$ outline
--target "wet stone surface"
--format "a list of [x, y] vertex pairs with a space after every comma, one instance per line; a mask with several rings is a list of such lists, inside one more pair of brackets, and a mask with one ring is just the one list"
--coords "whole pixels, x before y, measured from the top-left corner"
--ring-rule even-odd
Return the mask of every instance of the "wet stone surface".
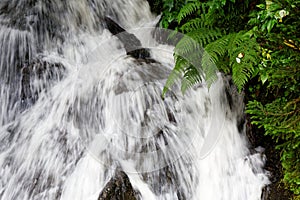
[[106, 26], [112, 34], [116, 36], [123, 44], [127, 54], [128, 55], [132, 56], [134, 58], [139, 59], [143, 59], [150, 58], [150, 54], [148, 49], [147, 48], [143, 48], [141, 43], [140, 41], [135, 35], [128, 32], [118, 24], [112, 19], [109, 17], [105, 17]]
[[34, 104], [38, 98], [41, 91], [46, 90], [52, 85], [57, 82], [64, 78], [65, 71], [65, 67], [60, 63], [51, 63], [46, 61], [41, 58], [34, 60], [30, 63], [26, 65], [22, 68], [21, 75], [21, 94], [20, 94], [22, 101], [22, 105], [26, 107], [29, 105]]
[[125, 172], [121, 171], [117, 171], [115, 174], [105, 186], [98, 198], [98, 200], [139, 200], [138, 194], [133, 188], [128, 177]]

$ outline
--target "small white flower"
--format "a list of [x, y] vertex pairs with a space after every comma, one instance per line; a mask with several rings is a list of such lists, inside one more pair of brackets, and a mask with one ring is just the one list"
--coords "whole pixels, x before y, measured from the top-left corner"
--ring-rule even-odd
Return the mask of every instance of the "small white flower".
[[279, 13], [281, 19], [286, 16], [287, 16], [287, 12], [284, 10], [280, 10]]
[[238, 56], [238, 58], [243, 58], [244, 56], [244, 54], [243, 53], [239, 53]]
[[241, 59], [245, 56], [244, 55], [243, 53], [239, 53], [237, 57], [236, 56], [236, 61], [237, 63], [241, 63]]

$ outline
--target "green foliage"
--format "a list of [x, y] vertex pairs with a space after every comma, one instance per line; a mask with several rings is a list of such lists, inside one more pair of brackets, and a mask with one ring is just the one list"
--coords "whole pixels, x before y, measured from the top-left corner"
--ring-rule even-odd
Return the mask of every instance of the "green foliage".
[[259, 47], [255, 40], [249, 37], [249, 34], [242, 31], [241, 32], [229, 34], [207, 45], [205, 49], [209, 55], [214, 61], [218, 65], [219, 69], [226, 73], [230, 73], [234, 82], [240, 91], [242, 90], [244, 86], [247, 82], [254, 74], [256, 65], [258, 64], [258, 57]]
[[216, 73], [217, 69], [215, 63], [211, 59], [209, 55], [205, 52], [203, 52], [203, 48], [194, 40], [191, 40], [185, 39], [190, 42], [190, 48], [187, 49], [183, 48], [175, 48], [175, 52], [174, 56], [175, 60], [175, 66], [168, 78], [163, 91], [163, 96], [176, 81], [181, 81], [181, 90], [183, 93], [189, 88], [205, 79], [208, 85], [212, 84], [217, 78]]
[[267, 135], [271, 135], [276, 141], [278, 144], [276, 149], [282, 150], [281, 157], [282, 165], [284, 169], [284, 178], [285, 182], [289, 185], [289, 187], [296, 195], [300, 195], [300, 154], [299, 150], [300, 146], [300, 116], [299, 118], [300, 110], [300, 97], [296, 99], [288, 100], [282, 97], [275, 100], [265, 105], [257, 101], [250, 101], [247, 106], [247, 112], [252, 115], [252, 123], [264, 128]]
[[185, 5], [189, 1], [181, 0], [178, 1], [174, 0], [160, 0], [161, 3], [163, 8], [162, 17], [160, 22], [160, 26], [164, 28], [169, 28], [174, 29], [176, 28], [178, 24], [177, 21], [177, 17], [181, 7]]
[[[221, 70], [227, 73], [231, 73], [234, 81], [240, 91], [247, 81], [251, 78], [254, 73], [258, 55], [259, 47], [255, 40], [251, 38], [250, 34], [244, 31], [236, 32], [228, 32], [227, 27], [217, 26], [219, 17], [218, 13], [222, 13], [224, 16], [224, 12], [220, 12], [219, 9], [227, 6], [227, 12], [232, 10], [234, 1], [227, 5], [225, 0], [218, 1], [210, 1], [204, 2], [196, 1], [192, 1], [188, 3], [179, 10], [177, 18], [178, 25], [177, 29], [186, 34], [185, 35], [175, 48], [175, 66], [173, 71], [169, 77], [166, 85], [164, 89], [164, 94], [170, 86], [179, 79], [182, 79], [182, 91], [185, 92], [185, 90], [204, 79], [210, 84], [216, 77], [216, 65]], [[195, 53], [200, 55], [196, 56]], [[239, 58], [237, 57], [243, 55]]]
[[270, 135], [276, 142], [276, 147], [281, 153], [281, 161], [284, 172], [284, 183], [295, 195], [294, 199], [300, 199], [300, 135], [299, 131], [300, 117], [299, 113], [300, 103], [300, 31], [300, 0], [245, 1], [231, 0], [210, 0], [202, 1], [192, 0], [188, 1], [180, 0], [168, 0], [171, 9], [163, 10], [161, 25], [166, 28], [172, 28], [185, 34], [176, 47], [174, 55], [175, 66], [164, 88], [164, 94], [177, 80], [181, 81], [181, 90], [184, 91], [195, 84], [204, 80], [210, 83], [215, 79], [214, 75], [217, 68], [225, 73], [231, 74], [235, 83], [240, 90], [246, 87], [248, 103], [247, 110], [252, 119], [252, 123], [264, 129], [266, 135]]
[[186, 5], [181, 8], [179, 12], [177, 18], [179, 24], [182, 20], [186, 19], [186, 17], [191, 15], [196, 12], [197, 12], [202, 8], [200, 7], [204, 7], [205, 4], [202, 3], [198, 1], [194, 1], [194, 2], [187, 3]]
[[[174, 83], [182, 79], [182, 83], [186, 83], [185, 84], [181, 84], [182, 91], [184, 94], [185, 89], [187, 86], [188, 85], [192, 85], [194, 83], [192, 83], [189, 84], [189, 81], [185, 78], [191, 76], [194, 78], [190, 78], [190, 80], [194, 80], [198, 79], [201, 80], [201, 78], [195, 67], [187, 61], [188, 60], [182, 57], [176, 57], [176, 61], [177, 60], [174, 68], [168, 78], [168, 80], [167, 80], [163, 90], [163, 97], [165, 94]], [[186, 76], [182, 76], [183, 73], [184, 75], [186, 71], [187, 73], [187, 75]]]
[[[300, 25], [299, 19], [300, 13], [300, 0], [296, 1], [274, 1], [269, 5], [258, 4], [260, 10], [251, 14], [252, 18], [248, 23], [253, 26], [253, 33], [259, 42], [262, 48], [261, 62], [257, 71], [259, 81], [258, 85], [265, 88], [264, 94], [260, 95], [253, 95], [253, 100], [248, 103], [247, 108], [247, 112], [251, 114], [252, 123], [264, 128], [267, 135], [271, 135], [276, 141], [277, 145], [277, 149], [281, 151], [281, 160], [284, 172], [284, 181], [289, 189], [294, 192], [296, 200], [300, 198], [300, 115], [299, 111], [300, 105], [300, 45], [300, 36], [298, 32]], [[258, 94], [262, 92], [254, 88], [253, 94]]]

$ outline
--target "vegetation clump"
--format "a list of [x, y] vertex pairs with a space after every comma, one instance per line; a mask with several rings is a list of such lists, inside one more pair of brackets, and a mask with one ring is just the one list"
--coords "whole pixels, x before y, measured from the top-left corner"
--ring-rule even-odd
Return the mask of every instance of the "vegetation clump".
[[[294, 199], [300, 199], [300, 79], [300, 0], [269, 0], [263, 1], [257, 0], [253, 1], [229, 0], [156, 0], [156, 5], [161, 5], [162, 18], [159, 26], [183, 32], [186, 36], [181, 39], [174, 50], [175, 66], [165, 86], [164, 93], [166, 93], [176, 80], [181, 80], [183, 92], [203, 79], [208, 80], [213, 79], [213, 69], [206, 66], [216, 65], [218, 69], [226, 74], [231, 74], [234, 82], [239, 90], [246, 92], [246, 112], [250, 115], [252, 124], [264, 130], [265, 135], [271, 136], [276, 144], [276, 148], [280, 153], [280, 158], [283, 169], [283, 181], [285, 185], [294, 195]], [[201, 64], [190, 62], [191, 58], [201, 58]], [[199, 47], [204, 48], [203, 52], [196, 51]]]

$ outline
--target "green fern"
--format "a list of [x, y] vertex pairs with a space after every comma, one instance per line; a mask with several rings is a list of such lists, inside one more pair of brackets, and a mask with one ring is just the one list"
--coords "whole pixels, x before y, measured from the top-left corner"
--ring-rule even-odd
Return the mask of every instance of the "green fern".
[[201, 82], [203, 79], [204, 78], [200, 75], [202, 74], [200, 71], [200, 74], [198, 70], [194, 65], [190, 65], [185, 69], [184, 74], [181, 83], [181, 92], [184, 94], [187, 89], [191, 87], [197, 83]]
[[200, 28], [186, 34], [185, 35], [178, 43], [176, 46], [175, 50], [177, 54], [180, 54], [187, 55], [192, 52], [196, 50], [198, 50], [202, 47], [203, 47], [221, 37], [222, 37], [222, 34], [220, 30], [218, 29]]
[[164, 86], [162, 94], [163, 98], [165, 96], [166, 92], [170, 90], [171, 86], [173, 86], [175, 82], [181, 80], [182, 77], [184, 73], [184, 69], [189, 67], [190, 65], [190, 64], [187, 60], [182, 57], [178, 56], [175, 56], [175, 60], [176, 60], [174, 69], [171, 72]]
[[179, 23], [188, 16], [192, 15], [194, 13], [199, 10], [200, 10], [200, 9], [203, 5], [203, 3], [196, 1], [194, 2], [188, 3], [182, 8], [181, 9], [179, 13], [177, 18], [178, 22]]
[[257, 125], [265, 130], [265, 134], [269, 135], [276, 140], [277, 144], [276, 148], [281, 150], [281, 160], [284, 171], [284, 182], [288, 184], [290, 188], [299, 198], [300, 192], [300, 156], [299, 152], [300, 144], [300, 101], [300, 97], [288, 101], [286, 98], [279, 98], [270, 103], [264, 105], [257, 101], [250, 101], [247, 105], [247, 113], [251, 114], [252, 123]]
[[[217, 67], [204, 50], [204, 48], [197, 42], [191, 38], [185, 37], [184, 43], [180, 43], [176, 46], [174, 55], [175, 61], [175, 66], [170, 75], [165, 85], [163, 92], [163, 96], [176, 81], [178, 82], [181, 81], [181, 90], [184, 94], [187, 89], [191, 87], [195, 84], [200, 82], [204, 80], [210, 85], [217, 78], [216, 75]], [[203, 57], [205, 53], [206, 57]], [[205, 64], [202, 63], [205, 61]]]
[[[200, 35], [199, 34], [192, 38], [188, 37], [184, 37], [178, 44], [175, 49], [175, 67], [168, 79], [166, 86], [164, 90], [164, 94], [171, 85], [176, 82], [177, 79], [182, 79], [181, 88], [183, 92], [195, 84], [204, 80], [210, 85], [216, 78], [216, 73], [217, 69], [216, 64], [226, 61], [223, 65], [223, 69], [218, 67], [223, 71], [232, 73], [233, 82], [234, 81], [240, 92], [248, 80], [253, 76], [258, 58], [259, 47], [255, 40], [250, 38], [248, 34], [243, 32], [227, 34], [221, 37], [217, 34], [211, 34], [214, 30], [207, 30], [206, 36], [202, 28], [199, 32], [204, 34]], [[244, 55], [240, 58], [240, 63], [236, 60], [239, 54]], [[202, 46], [206, 46], [203, 50]]]
[[[232, 70], [231, 72], [232, 76], [232, 78], [234, 82], [240, 91], [242, 90], [244, 86], [253, 75], [255, 71], [256, 67], [258, 63], [259, 57], [258, 57], [260, 49], [258, 44], [255, 40], [255, 39], [250, 38], [248, 34], [245, 34], [242, 32], [238, 33], [233, 35], [235, 35], [229, 43], [228, 48], [228, 53], [230, 57], [230, 65], [229, 65]], [[237, 58], [239, 54], [244, 56], [241, 58]], [[240, 63], [237, 62], [236, 59], [240, 59]]]
[[197, 18], [190, 20], [181, 26], [179, 29], [182, 33], [186, 33], [191, 32], [203, 27], [206, 27], [207, 25], [205, 21], [204, 17], [200, 17], [202, 18]]
[[211, 85], [217, 78], [216, 74], [217, 70], [216, 64], [221, 56], [222, 58], [226, 53], [226, 48], [228, 44], [228, 36], [225, 36], [219, 39], [218, 39], [211, 43], [207, 44], [205, 49], [196, 41], [189, 37], [183, 38], [178, 44], [175, 49], [175, 66], [170, 75], [166, 83], [163, 92], [163, 96], [167, 92], [170, 87], [177, 81], [181, 80], [181, 91], [184, 93], [187, 89], [200, 82], [204, 80], [206, 81], [208, 85]]
[[[226, 4], [226, 0], [225, 1], [211, 2], [213, 1], [203, 2], [195, 1], [187, 3], [185, 6], [180, 9], [177, 19], [179, 26], [179, 30], [186, 34], [178, 43], [175, 48], [175, 52], [174, 56], [175, 60], [175, 66], [168, 80], [164, 89], [164, 94], [172, 84], [181, 79], [181, 88], [182, 92], [189, 88], [195, 84], [204, 80], [210, 85], [216, 78], [216, 72], [218, 68], [225, 73], [230, 73], [240, 92], [248, 80], [253, 76], [258, 58], [259, 47], [255, 40], [251, 38], [249, 34], [242, 32], [225, 33], [225, 29], [222, 30], [212, 25], [218, 20], [218, 16], [213, 14], [220, 12], [218, 10]], [[242, 57], [237, 59], [238, 55], [242, 55]]]
[[199, 29], [192, 31], [186, 34], [186, 35], [194, 40], [199, 43], [203, 47], [212, 42], [218, 39], [219, 38], [221, 38], [223, 34], [222, 33], [219, 29], [215, 28], [216, 29], [206, 28], [199, 28]]
[[[225, 56], [225, 55], [228, 50], [227, 48], [228, 46], [229, 41], [232, 36], [233, 35], [225, 35], [219, 39], [206, 45], [205, 50], [208, 53], [204, 55], [211, 57], [214, 63], [218, 63], [221, 58]], [[204, 62], [203, 64], [205, 65], [206, 63]]]
[[[220, 67], [218, 68], [226, 72], [231, 72], [233, 80], [240, 92], [244, 86], [249, 79], [254, 75], [255, 67], [258, 63], [258, 58], [259, 46], [255, 40], [250, 38], [249, 35], [242, 32], [238, 33], [234, 33], [226, 35], [219, 39], [214, 42], [207, 45], [205, 49], [209, 55], [215, 63], [219, 63], [221, 59], [225, 57], [229, 60], [228, 65], [223, 68]], [[238, 58], [238, 54], [242, 55], [241, 58]], [[240, 62], [239, 62], [235, 59], [240, 59]]]

